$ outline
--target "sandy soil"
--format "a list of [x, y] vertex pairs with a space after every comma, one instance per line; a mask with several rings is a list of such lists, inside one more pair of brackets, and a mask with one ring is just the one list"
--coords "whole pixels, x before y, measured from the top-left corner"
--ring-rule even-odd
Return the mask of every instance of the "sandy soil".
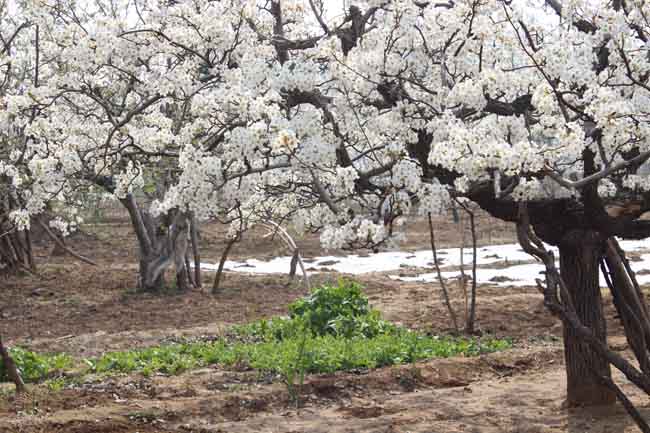
[[[585, 432], [608, 433], [637, 431], [620, 406], [612, 409], [568, 409], [563, 406], [565, 381], [559, 322], [545, 311], [540, 294], [533, 288], [485, 286], [478, 287], [478, 331], [515, 339], [514, 350], [473, 358], [438, 359], [406, 366], [379, 369], [362, 374], [342, 373], [309, 377], [301, 392], [303, 401], [298, 409], [291, 403], [285, 387], [274, 378], [261, 377], [255, 372], [207, 368], [172, 377], [128, 375], [106, 379], [91, 378], [75, 388], [53, 392], [42, 385], [31, 387], [30, 396], [17, 401], [0, 386], [0, 432], [51, 433], [128, 432], [154, 433], [181, 432], [317, 432], [417, 432], [482, 433]], [[286, 304], [307, 292], [297, 281], [290, 285], [285, 276], [261, 276], [227, 273], [222, 290], [217, 296], [197, 289], [187, 293], [143, 294], [133, 291], [136, 270], [133, 240], [127, 225], [116, 223], [84, 228], [85, 234], [74, 241], [75, 250], [99, 262], [99, 267], [80, 264], [68, 258], [50, 255], [50, 245], [38, 247], [39, 276], [0, 280], [0, 332], [9, 343], [41, 351], [65, 351], [77, 357], [95, 356], [107, 351], [146, 346], [181, 338], [220, 334], [229, 325], [285, 313]], [[371, 301], [389, 320], [436, 334], [450, 332], [450, 323], [437, 285], [397, 282], [380, 273], [359, 276]], [[232, 258], [267, 258], [286, 253], [281, 244], [261, 237], [260, 231], [237, 246]], [[202, 250], [206, 260], [217, 260], [223, 246], [224, 228], [210, 225], [203, 231]], [[512, 242], [512, 230], [504, 224], [484, 222], [478, 236], [481, 244]], [[440, 246], [458, 246], [460, 236], [458, 226], [445, 219], [436, 223]], [[421, 222], [412, 225], [404, 249], [428, 248], [428, 226]], [[606, 311], [610, 324], [611, 345], [626, 354], [626, 346], [610, 300], [606, 296]], [[323, 254], [316, 236], [298, 240], [306, 257]], [[451, 285], [452, 301], [462, 317], [466, 300], [461, 288]], [[650, 418], [647, 398], [638, 394], [624, 379], [618, 379]], [[335, 281], [340, 275], [326, 272], [315, 277], [315, 282]], [[212, 274], [204, 274], [204, 284], [210, 287]]]

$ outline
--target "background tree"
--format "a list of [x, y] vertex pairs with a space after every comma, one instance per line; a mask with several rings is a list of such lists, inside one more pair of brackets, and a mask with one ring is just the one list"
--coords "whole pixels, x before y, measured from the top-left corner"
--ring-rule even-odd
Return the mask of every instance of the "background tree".
[[[22, 179], [15, 163], [23, 160], [28, 140], [25, 130], [25, 124], [14, 124], [14, 114], [7, 109], [6, 98], [18, 97], [24, 92], [23, 83], [28, 82], [38, 85], [38, 74], [40, 62], [38, 44], [38, 28], [33, 26], [15, 11], [15, 5], [3, 0], [0, 4], [0, 155], [0, 273], [14, 273], [19, 270], [35, 269], [28, 230], [21, 230], [20, 222], [28, 218], [25, 213], [19, 214], [13, 213], [28, 205], [28, 197], [23, 196], [21, 186]], [[33, 118], [33, 112], [29, 118]]]

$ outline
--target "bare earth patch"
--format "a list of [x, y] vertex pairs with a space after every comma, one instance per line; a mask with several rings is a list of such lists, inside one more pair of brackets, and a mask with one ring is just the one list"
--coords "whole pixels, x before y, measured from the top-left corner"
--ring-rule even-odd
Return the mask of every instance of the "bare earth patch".
[[[637, 431], [620, 406], [608, 411], [564, 408], [565, 384], [560, 323], [545, 310], [536, 288], [483, 286], [478, 288], [478, 331], [516, 340], [514, 350], [471, 358], [436, 359], [409, 365], [364, 372], [309, 376], [301, 390], [301, 405], [297, 409], [279, 378], [265, 376], [253, 371], [234, 371], [216, 367], [199, 369], [176, 376], [155, 375], [148, 378], [135, 374], [104, 378], [89, 378], [71, 388], [55, 391], [44, 385], [32, 385], [30, 396], [16, 402], [6, 386], [0, 387], [0, 432], [53, 433], [281, 432], [286, 433], [390, 432], [571, 433], [613, 433]], [[105, 352], [143, 347], [188, 338], [218, 335], [231, 325], [286, 313], [286, 305], [308, 291], [297, 282], [289, 284], [286, 276], [226, 273], [219, 295], [197, 290], [186, 293], [145, 294], [134, 291], [136, 257], [130, 247], [135, 244], [126, 225], [115, 224], [85, 228], [93, 234], [75, 242], [75, 250], [100, 262], [98, 268], [76, 263], [65, 257], [49, 257], [50, 245], [39, 247], [39, 275], [1, 281], [0, 331], [8, 343], [40, 351], [66, 352], [78, 358], [100, 355]], [[373, 306], [381, 310], [387, 320], [434, 334], [446, 334], [451, 328], [438, 285], [394, 281], [381, 273], [358, 276]], [[267, 258], [286, 253], [280, 243], [250, 237], [233, 251], [233, 258]], [[204, 231], [202, 242], [203, 256], [216, 262], [223, 246], [224, 228], [209, 225]], [[610, 322], [611, 344], [625, 353], [626, 346], [610, 300], [606, 296], [606, 313]], [[427, 224], [415, 224], [405, 248], [411, 250], [428, 248]], [[440, 221], [441, 246], [457, 246], [459, 234], [453, 223]], [[481, 233], [481, 242], [512, 242], [511, 232], [506, 230]], [[322, 254], [317, 237], [299, 240], [307, 258]], [[462, 318], [466, 300], [465, 292], [451, 283], [452, 302]], [[647, 400], [624, 384], [646, 415], [650, 416]], [[325, 272], [314, 277], [314, 283], [337, 280], [339, 274]], [[204, 285], [209, 288], [213, 274], [204, 274]]]

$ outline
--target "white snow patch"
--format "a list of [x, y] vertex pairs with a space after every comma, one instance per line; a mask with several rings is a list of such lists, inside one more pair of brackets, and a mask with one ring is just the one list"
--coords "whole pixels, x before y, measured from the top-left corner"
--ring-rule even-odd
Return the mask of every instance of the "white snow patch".
[[[506, 244], [481, 247], [477, 248], [477, 265], [487, 265], [500, 262], [500, 268], [478, 268], [476, 281], [480, 284], [493, 284], [505, 286], [526, 286], [535, 285], [535, 278], [543, 278], [544, 265], [533, 263], [533, 258], [524, 252], [518, 244]], [[430, 249], [412, 252], [381, 252], [369, 255], [323, 256], [305, 260], [305, 266], [309, 273], [321, 272], [326, 270], [355, 275], [377, 272], [385, 272], [396, 271], [404, 267], [433, 268], [433, 257]], [[228, 271], [259, 274], [288, 273], [290, 269], [291, 257], [285, 256], [266, 261], [254, 259], [243, 261], [226, 261], [224, 269]], [[438, 258], [442, 269], [460, 266], [460, 248], [439, 249]], [[621, 247], [627, 252], [650, 252], [650, 239], [638, 241], [620, 241]], [[437, 281], [437, 274], [432, 272], [413, 276], [403, 276], [391, 275], [390, 278], [402, 281], [419, 281], [426, 282]], [[640, 261], [630, 261], [633, 271], [650, 270], [650, 254], [643, 254]], [[471, 275], [472, 248], [465, 248], [463, 252], [463, 261], [466, 266], [466, 274]], [[460, 271], [445, 271], [441, 273], [444, 279], [456, 278], [460, 275]], [[650, 274], [636, 276], [640, 284], [650, 283]], [[201, 263], [202, 269], [216, 271], [218, 264]], [[503, 266], [504, 263], [513, 262], [510, 266]], [[601, 275], [601, 285], [606, 285]], [[552, 248], [555, 252], [557, 257], [557, 250]]]

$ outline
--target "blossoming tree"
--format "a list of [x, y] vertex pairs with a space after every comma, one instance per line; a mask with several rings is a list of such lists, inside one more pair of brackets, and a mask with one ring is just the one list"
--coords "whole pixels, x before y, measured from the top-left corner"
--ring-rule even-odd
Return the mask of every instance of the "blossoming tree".
[[[247, 178], [230, 186], [245, 213], [270, 215], [290, 219], [299, 227], [323, 230], [323, 243], [329, 246], [369, 246], [382, 241], [392, 230], [393, 223], [413, 212], [413, 204], [422, 212], [433, 212], [453, 196], [470, 198], [498, 218], [519, 223], [526, 248], [531, 235], [559, 248], [563, 299], [555, 304], [550, 280], [547, 287], [547, 303], [564, 319], [569, 401], [573, 405], [610, 403], [619, 391], [611, 381], [610, 363], [648, 391], [648, 315], [644, 300], [616, 250], [615, 238], [645, 238], [650, 232], [650, 223], [639, 218], [647, 209], [645, 164], [650, 155], [648, 144], [649, 61], [648, 44], [650, 8], [646, 2], [573, 2], [567, 7], [556, 1], [541, 3], [470, 0], [446, 3], [407, 1], [356, 1], [340, 20], [328, 20], [320, 2], [269, 2], [245, 18], [261, 46], [233, 71], [232, 87], [240, 88], [237, 103], [246, 108], [246, 121], [228, 133], [218, 147], [207, 152], [201, 145], [184, 148], [186, 166], [175, 192], [194, 191], [180, 200], [185, 206], [206, 208], [221, 199], [209, 195], [233, 178]], [[642, 373], [614, 356], [606, 348], [606, 327], [599, 286], [599, 266], [604, 269]], [[547, 261], [552, 276], [555, 262]], [[531, 224], [535, 234], [523, 229]]]
[[[146, 290], [161, 288], [166, 268], [174, 263], [178, 287], [187, 287], [189, 264], [186, 256], [188, 234], [196, 232], [191, 214], [177, 206], [154, 212], [138, 201], [143, 198], [162, 198], [178, 174], [179, 148], [189, 141], [216, 142], [233, 119], [218, 117], [222, 111], [215, 109], [221, 102], [214, 90], [224, 82], [218, 70], [232, 66], [238, 50], [248, 42], [242, 20], [239, 2], [223, 3], [203, 13], [188, 4], [172, 10], [163, 5], [124, 1], [86, 3], [34, 1], [23, 3], [20, 15], [42, 31], [38, 47], [47, 60], [41, 67], [39, 85], [24, 81], [20, 91], [4, 98], [12, 123], [25, 129], [24, 157], [9, 158], [7, 166], [15, 172], [11, 178], [22, 181], [25, 199], [21, 208], [11, 212], [17, 227], [26, 227], [32, 214], [39, 213], [51, 200], [70, 201], [75, 190], [93, 185], [102, 187], [120, 200], [128, 211], [137, 237], [140, 254], [139, 285]], [[214, 129], [203, 128], [203, 119], [212, 117], [223, 125]], [[242, 32], [226, 37], [222, 26], [241, 26]], [[188, 16], [200, 21], [193, 30], [188, 27]], [[200, 53], [192, 48], [202, 43], [208, 48]]]
[[[547, 264], [546, 302], [563, 320], [570, 404], [607, 404], [622, 393], [611, 380], [610, 363], [650, 394], [650, 322], [645, 301], [616, 245], [615, 238], [644, 238], [650, 234], [650, 223], [640, 218], [648, 207], [646, 164], [650, 154], [650, 47], [650, 4], [642, 0], [574, 0], [564, 5], [559, 1], [460, 0], [449, 2], [406, 0], [355, 1], [340, 17], [330, 18], [322, 1], [190, 1], [178, 2], [97, 3], [98, 7], [81, 18], [56, 2], [47, 10], [40, 1], [28, 11], [31, 19], [47, 30], [48, 80], [37, 87], [25, 82], [25, 93], [8, 98], [6, 104], [26, 125], [31, 109], [39, 113], [31, 122], [30, 187], [41, 182], [62, 192], [80, 182], [100, 183], [116, 193], [130, 210], [143, 258], [141, 277], [153, 283], [173, 255], [179, 264], [187, 213], [236, 221], [272, 218], [309, 231], [320, 230], [326, 247], [373, 247], [395, 234], [395, 226], [412, 214], [437, 212], [453, 197], [472, 200], [499, 219], [517, 222], [523, 246]], [[639, 368], [608, 350], [599, 279], [600, 268], [604, 269]], [[144, 175], [154, 176], [162, 191], [150, 210], [136, 206], [130, 187]], [[145, 221], [167, 215], [163, 237], [171, 247], [154, 247], [155, 226]], [[537, 239], [559, 247], [560, 271], [557, 275], [554, 259]], [[31, 209], [14, 212], [14, 219]]]
[[12, 160], [24, 160], [24, 153], [19, 150], [24, 148], [25, 141], [24, 127], [12, 123], [13, 118], [7, 110], [5, 99], [21, 92], [24, 82], [31, 82], [38, 86], [38, 68], [33, 66], [39, 64], [39, 54], [31, 40], [37, 37], [37, 29], [33, 27], [22, 17], [16, 13], [8, 2], [0, 2], [0, 126], [0, 188], [0, 273], [14, 272], [21, 268], [33, 267], [33, 260], [30, 247], [29, 232], [17, 230], [16, 220], [19, 215], [14, 213], [21, 208], [21, 179]]

